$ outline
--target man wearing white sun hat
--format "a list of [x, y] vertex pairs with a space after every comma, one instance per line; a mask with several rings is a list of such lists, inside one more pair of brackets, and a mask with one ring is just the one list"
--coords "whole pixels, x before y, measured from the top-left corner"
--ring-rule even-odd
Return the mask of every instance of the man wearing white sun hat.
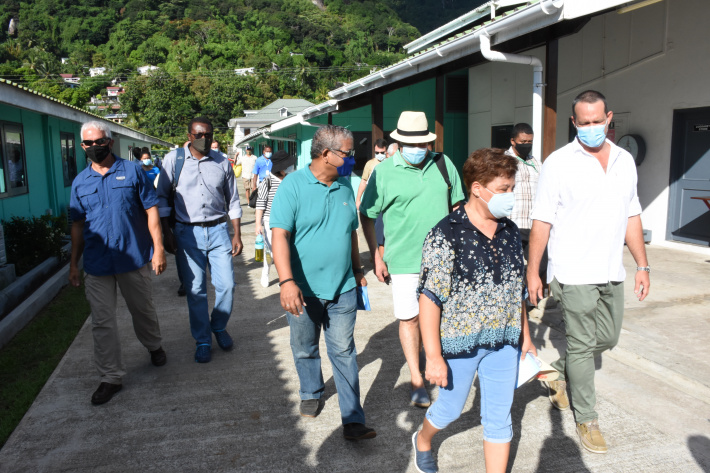
[[[399, 118], [397, 128], [390, 136], [401, 144], [401, 149], [374, 169], [362, 198], [360, 209], [363, 230], [375, 265], [376, 277], [382, 282], [392, 282], [395, 317], [400, 320], [399, 334], [403, 350], [411, 375], [411, 403], [419, 407], [428, 407], [430, 402], [419, 367], [419, 355], [421, 344], [417, 290], [424, 240], [428, 232], [464, 198], [459, 176], [453, 163], [443, 154], [430, 152], [426, 145], [436, 140], [436, 134], [429, 132], [426, 115], [422, 112], [404, 111]], [[383, 213], [385, 242], [384, 257], [380, 256], [377, 247], [373, 220], [379, 213]]]

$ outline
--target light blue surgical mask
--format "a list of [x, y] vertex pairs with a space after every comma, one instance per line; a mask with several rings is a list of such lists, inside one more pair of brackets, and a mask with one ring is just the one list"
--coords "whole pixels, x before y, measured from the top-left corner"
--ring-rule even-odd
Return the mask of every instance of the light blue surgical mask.
[[142, 160], [143, 165], [148, 166], [152, 165], [152, 160], [148, 158]]
[[417, 165], [423, 162], [426, 157], [427, 153], [427, 148], [423, 148], [411, 146], [403, 146], [401, 153], [403, 158], [409, 163], [413, 165]]
[[500, 218], [507, 217], [511, 215], [515, 202], [515, 195], [513, 192], [499, 193], [495, 193], [484, 187], [492, 196], [488, 202], [484, 200], [487, 204], [489, 210], [494, 217], [499, 219]]
[[272, 155], [272, 153], [270, 152], [265, 152], [264, 155], [265, 158], [270, 159]]
[[597, 148], [601, 146], [606, 138], [606, 128], [607, 122], [603, 124], [580, 127], [576, 127], [578, 139], [586, 146], [592, 148]]
[[386, 158], [386, 157], [385, 153], [376, 153], [375, 156], [376, 159], [381, 162], [382, 161]]

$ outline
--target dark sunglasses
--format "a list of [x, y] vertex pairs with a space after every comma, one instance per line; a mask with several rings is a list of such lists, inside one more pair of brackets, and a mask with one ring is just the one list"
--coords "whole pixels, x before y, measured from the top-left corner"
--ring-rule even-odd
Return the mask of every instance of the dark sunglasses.
[[103, 137], [105, 138], [100, 138], [96, 140], [82, 140], [82, 144], [87, 147], [92, 147], [90, 146], [96, 145], [103, 146], [107, 144], [112, 140], [109, 138]]
[[213, 138], [214, 134], [211, 132], [209, 133], [188, 133], [191, 135], [196, 139], [207, 138]]
[[351, 157], [355, 155], [355, 151], [356, 150], [352, 149], [349, 151], [348, 152], [336, 149], [328, 149], [331, 151], [336, 151], [344, 155], [344, 157]]

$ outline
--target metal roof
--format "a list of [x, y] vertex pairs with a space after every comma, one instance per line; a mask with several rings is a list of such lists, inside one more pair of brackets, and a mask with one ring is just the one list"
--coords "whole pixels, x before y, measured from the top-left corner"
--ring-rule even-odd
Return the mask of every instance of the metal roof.
[[50, 115], [81, 123], [91, 120], [101, 120], [107, 122], [112, 132], [137, 139], [173, 148], [173, 144], [126, 126], [118, 124], [103, 117], [34, 90], [10, 81], [0, 78], [0, 90], [5, 88], [8, 90], [0, 92], [0, 102], [32, 111]]

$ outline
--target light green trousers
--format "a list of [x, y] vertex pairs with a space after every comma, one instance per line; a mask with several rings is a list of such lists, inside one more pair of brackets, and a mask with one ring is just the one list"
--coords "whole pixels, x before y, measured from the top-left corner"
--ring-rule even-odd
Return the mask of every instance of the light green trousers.
[[561, 304], [566, 330], [567, 349], [565, 356], [552, 363], [553, 368], [560, 372], [560, 380], [566, 379], [570, 387], [572, 408], [577, 423], [585, 423], [598, 418], [595, 408], [596, 398], [594, 379], [595, 373], [595, 364], [594, 359], [604, 351], [612, 348], [617, 344], [622, 326], [624, 303], [624, 282], [611, 282], [604, 284], [572, 285], [559, 283], [556, 278], [550, 284], [553, 297]]

